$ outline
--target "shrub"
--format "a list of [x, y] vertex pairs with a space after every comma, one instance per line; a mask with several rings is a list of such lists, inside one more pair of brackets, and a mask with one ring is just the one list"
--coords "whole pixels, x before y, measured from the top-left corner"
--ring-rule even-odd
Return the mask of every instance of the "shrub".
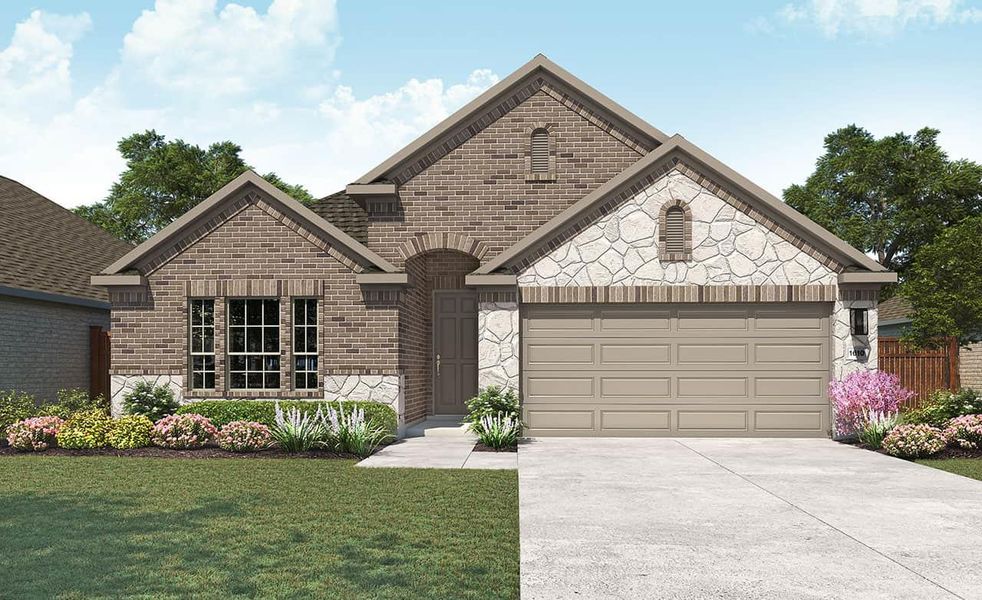
[[84, 449], [101, 448], [107, 446], [107, 436], [113, 427], [113, 419], [100, 409], [92, 409], [84, 411], [77, 412], [66, 421], [57, 434], [57, 442], [60, 447], [71, 449]]
[[964, 388], [955, 392], [943, 389], [934, 391], [922, 406], [904, 414], [904, 422], [916, 424], [926, 424], [943, 429], [951, 419], [959, 416], [975, 414], [982, 414], [982, 396], [974, 390], [968, 388]]
[[42, 451], [47, 449], [55, 442], [56, 436], [64, 421], [58, 417], [50, 416], [23, 419], [6, 427], [8, 444], [18, 451]]
[[322, 445], [338, 452], [348, 453], [363, 457], [371, 454], [387, 436], [386, 432], [366, 419], [364, 411], [358, 408], [345, 412], [343, 406], [338, 402], [338, 408], [328, 407], [327, 412], [321, 414], [322, 425], [324, 430], [324, 438]]
[[112, 448], [123, 449], [141, 448], [151, 445], [151, 434], [154, 424], [146, 415], [128, 415], [115, 420], [111, 429], [106, 437], [107, 444]]
[[202, 448], [214, 438], [218, 431], [209, 419], [199, 414], [189, 414], [173, 415], [162, 418], [155, 423], [151, 432], [151, 441], [158, 446], [174, 449]]
[[60, 390], [57, 394], [57, 402], [53, 404], [42, 405], [37, 413], [43, 416], [57, 416], [66, 420], [79, 413], [97, 410], [109, 415], [109, 402], [104, 396], [100, 395], [94, 398], [89, 395], [88, 391], [78, 388]]
[[251, 452], [269, 448], [273, 443], [271, 432], [267, 426], [257, 422], [245, 421], [234, 421], [222, 427], [216, 438], [218, 444], [222, 449], [234, 452]]
[[37, 409], [35, 398], [29, 394], [12, 390], [10, 391], [0, 390], [0, 431], [6, 431], [9, 426], [30, 417], [35, 416]]
[[521, 427], [519, 398], [514, 391], [510, 389], [503, 391], [499, 386], [489, 386], [479, 392], [478, 396], [468, 400], [466, 404], [469, 412], [465, 422], [469, 424], [468, 428], [478, 434], [482, 426], [482, 419], [487, 416], [503, 415], [512, 419]]
[[482, 418], [477, 433], [479, 442], [491, 448], [499, 449], [516, 446], [521, 428], [520, 423], [512, 417], [500, 413], [496, 415], [487, 415]]
[[967, 415], [956, 417], [950, 420], [945, 430], [945, 434], [949, 442], [957, 443], [961, 447], [967, 449], [975, 449], [982, 448], [982, 415]]
[[291, 452], [306, 452], [324, 441], [325, 431], [323, 424], [323, 414], [319, 408], [312, 414], [293, 406], [284, 411], [277, 401], [274, 408], [275, 412], [275, 420], [270, 432], [273, 438], [284, 451]]
[[146, 381], [139, 381], [130, 392], [123, 396], [123, 404], [125, 412], [132, 415], [143, 415], [154, 421], [174, 413], [179, 406], [171, 389], [166, 386], [158, 386]]
[[864, 417], [861, 425], [858, 431], [858, 436], [861, 442], [874, 449], [878, 449], [882, 447], [883, 440], [900, 421], [898, 413], [883, 413], [876, 411], [868, 411]]
[[932, 455], [944, 449], [947, 444], [947, 440], [943, 431], [932, 426], [921, 424], [903, 424], [896, 427], [889, 433], [883, 441], [883, 448], [891, 455], [907, 459], [914, 459]]
[[894, 375], [879, 371], [862, 370], [851, 373], [840, 381], [829, 382], [828, 393], [835, 411], [835, 428], [838, 436], [848, 436], [856, 434], [864, 423], [865, 416], [872, 411], [879, 413], [897, 413], [902, 403], [912, 398], [915, 393], [902, 387], [898, 378]]
[[[220, 427], [234, 421], [249, 421], [261, 423], [271, 428], [276, 424], [275, 408], [277, 403], [285, 411], [295, 408], [305, 413], [314, 414], [319, 410], [324, 413], [330, 406], [338, 406], [336, 402], [332, 404], [323, 402], [290, 400], [286, 401], [260, 400], [205, 400], [182, 405], [175, 414], [197, 413], [208, 417], [215, 425]], [[394, 438], [397, 430], [397, 417], [395, 411], [388, 405], [376, 402], [362, 401], [345, 401], [340, 404], [345, 414], [356, 409], [363, 410], [367, 420], [387, 433], [385, 442]]]

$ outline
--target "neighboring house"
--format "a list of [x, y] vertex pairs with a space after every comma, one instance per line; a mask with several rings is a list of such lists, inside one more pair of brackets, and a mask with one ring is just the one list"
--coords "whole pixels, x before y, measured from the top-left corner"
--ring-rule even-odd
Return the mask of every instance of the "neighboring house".
[[41, 400], [54, 400], [58, 389], [90, 387], [90, 326], [109, 329], [110, 307], [107, 290], [90, 284], [90, 276], [134, 248], [14, 180], [0, 177], [0, 390], [17, 390], [31, 393]]
[[876, 307], [879, 288], [897, 277], [678, 135], [669, 137], [540, 55], [340, 192], [307, 209], [249, 171], [92, 279], [109, 288], [113, 309], [113, 400], [142, 378], [168, 382], [186, 401], [212, 397], [371, 399], [393, 404], [402, 426], [435, 414], [461, 414], [478, 388], [494, 384], [520, 391], [529, 435], [830, 435], [830, 410], [825, 390], [829, 377], [876, 366]]
[[912, 307], [907, 299], [899, 295], [896, 295], [878, 305], [878, 334], [882, 337], [901, 337], [910, 326]]

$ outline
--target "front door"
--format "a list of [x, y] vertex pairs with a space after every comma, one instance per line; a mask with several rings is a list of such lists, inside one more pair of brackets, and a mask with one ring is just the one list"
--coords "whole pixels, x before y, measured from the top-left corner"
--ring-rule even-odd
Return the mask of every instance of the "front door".
[[465, 402], [477, 394], [477, 300], [475, 292], [466, 290], [434, 291], [433, 348], [434, 414], [462, 415], [467, 412]]

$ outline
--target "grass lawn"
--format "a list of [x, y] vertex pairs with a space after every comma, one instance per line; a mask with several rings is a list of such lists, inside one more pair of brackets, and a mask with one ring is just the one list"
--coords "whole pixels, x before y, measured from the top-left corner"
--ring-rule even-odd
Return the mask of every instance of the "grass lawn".
[[950, 458], [948, 459], [924, 459], [916, 461], [921, 464], [961, 475], [978, 480], [982, 481], [982, 459], [978, 458]]
[[0, 598], [81, 598], [136, 597], [147, 598], [217, 598], [240, 597], [289, 598], [518, 598], [519, 581], [518, 485], [515, 471], [358, 469], [353, 461], [286, 459], [164, 459], [121, 457], [63, 457], [29, 455], [0, 457]]

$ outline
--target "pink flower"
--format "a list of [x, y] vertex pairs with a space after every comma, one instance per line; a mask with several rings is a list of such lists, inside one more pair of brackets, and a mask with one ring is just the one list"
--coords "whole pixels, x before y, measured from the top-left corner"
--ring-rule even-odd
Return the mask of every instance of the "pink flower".
[[853, 372], [840, 381], [829, 382], [828, 393], [833, 405], [836, 434], [844, 436], [852, 435], [860, 429], [869, 413], [894, 414], [898, 412], [902, 404], [915, 396], [914, 392], [903, 388], [897, 376], [881, 371], [864, 371]]

